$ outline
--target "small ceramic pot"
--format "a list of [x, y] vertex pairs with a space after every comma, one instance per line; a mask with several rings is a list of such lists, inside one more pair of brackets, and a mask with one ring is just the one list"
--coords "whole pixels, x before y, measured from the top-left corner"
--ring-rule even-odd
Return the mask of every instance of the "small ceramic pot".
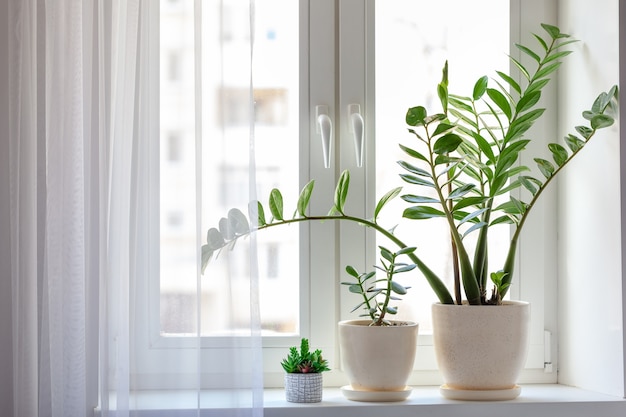
[[286, 373], [284, 380], [286, 399], [288, 402], [301, 403], [313, 403], [322, 401], [323, 383], [323, 378], [322, 373]]

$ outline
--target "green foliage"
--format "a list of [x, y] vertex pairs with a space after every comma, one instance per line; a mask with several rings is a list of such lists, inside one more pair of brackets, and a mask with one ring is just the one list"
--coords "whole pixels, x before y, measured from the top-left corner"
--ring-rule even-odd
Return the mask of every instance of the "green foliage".
[[412, 247], [405, 247], [394, 253], [384, 247], [379, 246], [381, 257], [380, 261], [382, 266], [376, 266], [374, 267], [384, 273], [384, 278], [376, 279], [376, 271], [364, 273], [359, 273], [353, 266], [347, 266], [346, 271], [350, 276], [354, 278], [355, 282], [341, 282], [342, 285], [346, 285], [351, 293], [358, 294], [362, 296], [363, 301], [354, 308], [352, 312], [362, 309], [366, 312], [360, 315], [362, 317], [369, 317], [372, 321], [371, 325], [378, 326], [389, 325], [390, 323], [385, 317], [387, 313], [393, 315], [397, 313], [397, 307], [390, 305], [390, 301], [397, 301], [401, 299], [395, 295], [405, 295], [410, 287], [403, 286], [393, 280], [394, 276], [399, 273], [408, 272], [416, 268], [415, 264], [400, 263], [396, 261], [397, 256], [412, 254], [416, 248]]
[[280, 362], [284, 370], [288, 373], [320, 373], [329, 370], [328, 363], [322, 356], [322, 352], [318, 349], [312, 352], [310, 350], [308, 339], [302, 338], [299, 352], [296, 346], [289, 348], [289, 355]]
[[[412, 142], [398, 145], [406, 157], [398, 163], [401, 169], [399, 176], [409, 191], [403, 194], [403, 187], [394, 188], [379, 200], [372, 219], [349, 215], [345, 210], [350, 186], [349, 171], [342, 172], [335, 189], [333, 205], [325, 216], [308, 213], [315, 183], [311, 180], [301, 191], [293, 217], [289, 219], [284, 217], [282, 196], [279, 190], [271, 190], [267, 211], [260, 202], [252, 202], [247, 210], [251, 223], [239, 209], [233, 209], [219, 223], [219, 227], [209, 229], [206, 244], [202, 246], [202, 269], [225, 248], [232, 248], [237, 240], [257, 230], [304, 221], [350, 221], [371, 228], [388, 239], [400, 249], [396, 252], [380, 247], [382, 266], [374, 267], [384, 273], [384, 278], [376, 279], [376, 272], [360, 273], [348, 265], [346, 271], [356, 282], [344, 283], [351, 292], [362, 295], [363, 301], [354, 310], [364, 309], [373, 322], [384, 323], [386, 314], [394, 314], [396, 309], [388, 304], [407, 289], [393, 281], [394, 274], [418, 268], [442, 303], [461, 303], [463, 295], [455, 290], [455, 298], [442, 281], [417, 254], [417, 250], [394, 236], [395, 227], [387, 228], [378, 223], [379, 214], [389, 202], [398, 196], [407, 204], [402, 217], [418, 221], [440, 218], [446, 221], [454, 252], [455, 289], [462, 287], [469, 304], [499, 304], [510, 287], [515, 265], [517, 243], [525, 222], [540, 196], [553, 180], [600, 130], [612, 125], [617, 111], [618, 90], [617, 85], [597, 96], [590, 109], [582, 112], [583, 122], [561, 140], [550, 143], [544, 153], [530, 158], [536, 164], [531, 167], [520, 164], [520, 159], [531, 140], [526, 134], [545, 112], [541, 105], [541, 96], [551, 77], [571, 51], [566, 48], [577, 41], [554, 26], [542, 24], [543, 35], [533, 34], [535, 45], [515, 45], [519, 51], [530, 58], [531, 65], [525, 66], [517, 59], [509, 57], [516, 74], [496, 72], [494, 77], [481, 76], [474, 85], [470, 95], [451, 94], [448, 76], [448, 62], [444, 64], [441, 82], [436, 86], [442, 112], [429, 115], [424, 105], [410, 107], [404, 116]], [[509, 225], [513, 230], [505, 263], [491, 273], [487, 248], [489, 230], [500, 225]], [[473, 234], [478, 238], [475, 245], [466, 247], [466, 237]], [[410, 265], [396, 262], [398, 255], [406, 255], [411, 261]], [[265, 212], [272, 214], [268, 222]]]

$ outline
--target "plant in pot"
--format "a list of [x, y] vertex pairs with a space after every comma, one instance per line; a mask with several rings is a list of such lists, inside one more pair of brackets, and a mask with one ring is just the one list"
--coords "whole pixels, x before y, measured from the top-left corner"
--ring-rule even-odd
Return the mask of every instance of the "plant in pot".
[[310, 350], [308, 339], [302, 337], [299, 351], [295, 346], [290, 348], [288, 356], [281, 361], [281, 365], [286, 372], [284, 380], [286, 397], [287, 402], [306, 403], [310, 403], [321, 402], [323, 389], [323, 378], [322, 373], [329, 370], [328, 363], [322, 356], [322, 352], [318, 349], [314, 351]]
[[[519, 75], [519, 81], [513, 76], [497, 70], [494, 79], [479, 77], [470, 95], [456, 95], [449, 92], [448, 65], [444, 65], [442, 80], [436, 88], [442, 109], [430, 115], [424, 105], [409, 108], [405, 117], [413, 142], [399, 145], [407, 159], [397, 162], [401, 168], [400, 178], [411, 190], [405, 193], [400, 186], [385, 194], [378, 202], [371, 218], [352, 216], [344, 211], [351, 176], [347, 170], [342, 173], [336, 186], [333, 206], [327, 215], [307, 213], [315, 181], [308, 182], [301, 191], [293, 218], [284, 219], [281, 192], [275, 189], [270, 193], [269, 206], [272, 218], [267, 221], [262, 203], [255, 202], [249, 206], [249, 216], [257, 220], [253, 229], [246, 217], [239, 209], [232, 209], [217, 228], [208, 229], [207, 242], [202, 248], [202, 268], [224, 247], [232, 247], [237, 240], [255, 231], [282, 225], [307, 221], [351, 221], [373, 229], [399, 248], [398, 254], [405, 254], [426, 279], [440, 302], [433, 305], [433, 333], [439, 367], [445, 382], [440, 391], [445, 397], [467, 399], [505, 399], [519, 396], [517, 378], [526, 356], [529, 304], [505, 300], [512, 282], [518, 244], [524, 225], [540, 197], [555, 178], [600, 130], [613, 124], [618, 94], [616, 86], [598, 96], [589, 110], [582, 112], [584, 123], [578, 126], [559, 143], [550, 143], [545, 156], [533, 158], [536, 164], [534, 171], [519, 163], [530, 141], [526, 134], [546, 110], [540, 106], [542, 92], [565, 57], [571, 53], [566, 47], [576, 41], [553, 25], [542, 24], [543, 36], [535, 34], [536, 46], [515, 45], [533, 63], [532, 68], [511, 57], [511, 61]], [[388, 202], [400, 195], [408, 205], [403, 214], [404, 218], [420, 221], [443, 219], [453, 252], [454, 288], [449, 289], [418, 252], [394, 235], [395, 228], [388, 228], [378, 223], [379, 214]], [[490, 266], [488, 250], [489, 232], [498, 227], [512, 228], [504, 265]], [[361, 277], [355, 271], [348, 269], [350, 276]], [[468, 236], [475, 237], [475, 243], [469, 244]]]

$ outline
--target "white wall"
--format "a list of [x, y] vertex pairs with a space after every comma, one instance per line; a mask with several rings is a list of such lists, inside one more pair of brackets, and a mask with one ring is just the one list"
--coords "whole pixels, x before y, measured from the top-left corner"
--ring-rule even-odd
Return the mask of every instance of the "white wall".
[[9, 198], [9, 122], [8, 112], [9, 108], [8, 69], [8, 0], [0, 0], [0, 55], [0, 205], [0, 388], [0, 409], [4, 415], [13, 415], [12, 358], [12, 322], [11, 313], [12, 309], [11, 296], [11, 268], [10, 243]]
[[[624, 353], [622, 293], [622, 243], [619, 127], [615, 126], [601, 132], [570, 165], [559, 180], [559, 280], [558, 284], [559, 340], [559, 382], [613, 395], [624, 396]], [[561, 71], [559, 83], [559, 138], [574, 132], [573, 127], [583, 122], [580, 113], [588, 109], [599, 92], [608, 90], [619, 79], [619, 37], [618, 0], [560, 0], [559, 5], [559, 25], [563, 31], [583, 41], [573, 45], [575, 51]]]

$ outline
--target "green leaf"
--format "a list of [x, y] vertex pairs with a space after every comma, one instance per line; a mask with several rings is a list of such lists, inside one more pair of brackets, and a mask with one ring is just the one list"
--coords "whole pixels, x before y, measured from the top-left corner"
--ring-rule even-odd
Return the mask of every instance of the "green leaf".
[[416, 248], [417, 247], [405, 247], [403, 248], [402, 248], [396, 253], [398, 256], [401, 255], [409, 254], [415, 252]]
[[398, 161], [398, 164], [405, 170], [413, 174], [420, 176], [431, 178], [431, 174], [427, 171], [421, 168], [415, 166], [407, 162], [403, 161]]
[[582, 137], [588, 140], [592, 135], [593, 134], [593, 130], [590, 128], [586, 126], [576, 126], [575, 129]]
[[314, 186], [314, 180], [312, 180], [304, 186], [300, 194], [297, 204], [298, 213], [303, 217], [306, 217], [306, 211], [308, 207]]
[[533, 35], [541, 46], [542, 46], [545, 51], [548, 51], [548, 46], [544, 40], [538, 35], [533, 33]]
[[507, 99], [499, 90], [493, 89], [487, 89], [487, 94], [493, 101], [502, 111], [506, 115], [508, 120], [510, 120], [512, 116], [511, 108], [509, 103]]
[[356, 269], [349, 265], [347, 265], [345, 269], [348, 274], [356, 278], [360, 277], [359, 276], [358, 271], [357, 273]]
[[426, 116], [427, 118], [427, 113], [426, 109], [422, 106], [413, 107], [408, 109], [407, 113], [405, 118], [408, 125], [413, 126], [424, 125]]
[[432, 136], [435, 137], [441, 134], [454, 128], [456, 126], [446, 123], [441, 122], [443, 123], [438, 124]]
[[555, 170], [554, 166], [548, 161], [544, 159], [538, 158], [534, 158], [534, 160], [537, 164], [539, 169], [546, 178], [550, 178], [553, 174]]
[[488, 208], [482, 208], [466, 215], [459, 221], [459, 225], [463, 224], [476, 218], [483, 214], [484, 212], [488, 210]]
[[564, 138], [567, 145], [570, 149], [572, 152], [576, 152], [582, 148], [585, 144], [585, 142], [577, 137], [571, 134], [569, 134]]
[[476, 132], [471, 132], [472, 135], [476, 143], [485, 156], [486, 156], [491, 163], [495, 163], [495, 156], [491, 146], [485, 138]]
[[270, 211], [275, 219], [280, 221], [284, 220], [283, 215], [283, 198], [281, 193], [278, 189], [274, 188], [270, 193], [269, 204]]
[[540, 181], [528, 176], [521, 176], [520, 175], [519, 180], [522, 186], [523, 186], [533, 195], [537, 194], [538, 188], [539, 187], [541, 187], [541, 183], [537, 184], [535, 183]]
[[391, 287], [392, 291], [396, 293], [396, 294], [403, 295], [407, 294], [407, 290], [405, 287], [394, 281], [391, 282]]
[[464, 198], [458, 201], [454, 206], [452, 210], [454, 212], [470, 206], [477, 206], [483, 204], [487, 199], [486, 197], [478, 196], [472, 196], [474, 197], [470, 197]]
[[518, 103], [516, 107], [516, 113], [522, 113], [527, 110], [533, 107], [539, 100], [542, 94], [538, 91], [533, 91], [533, 92], [525, 94]]
[[541, 23], [541, 25], [545, 31], [549, 34], [552, 39], [555, 40], [560, 37], [560, 30], [558, 27], [551, 25], [543, 23]]
[[572, 53], [574, 51], [566, 50], [565, 51], [561, 51], [550, 55], [544, 59], [544, 64], [564, 57]]
[[350, 175], [348, 170], [344, 170], [341, 175], [337, 183], [335, 191], [334, 204], [335, 209], [340, 213], [344, 215], [344, 208], [349, 188], [350, 179]]
[[548, 144], [548, 149], [552, 152], [554, 161], [558, 166], [562, 166], [567, 160], [569, 155], [567, 151], [564, 147], [559, 144], [555, 143]]
[[430, 197], [413, 195], [404, 195], [400, 198], [405, 201], [412, 204], [437, 203], [439, 203], [439, 200]]
[[449, 133], [439, 138], [435, 143], [433, 148], [433, 152], [437, 154], [443, 154], [447, 153], [452, 152], [457, 149], [462, 142], [462, 138], [455, 134]]
[[434, 184], [431, 182], [426, 180], [421, 177], [413, 175], [407, 174], [400, 174], [400, 178], [404, 180], [406, 182], [412, 184], [430, 187], [434, 187]]
[[378, 216], [379, 214], [382, 209], [387, 203], [393, 199], [401, 192], [402, 188], [403, 187], [398, 187], [393, 189], [388, 192], [379, 200], [375, 209], [374, 216], [374, 221]]
[[521, 88], [519, 84], [511, 77], [508, 74], [498, 71], [495, 72], [505, 81], [519, 94], [521, 94]]
[[248, 205], [248, 211], [250, 219], [257, 218], [257, 226], [260, 227], [267, 225], [264, 208], [259, 201], [251, 201]]
[[442, 110], [446, 113], [447, 113], [448, 107], [448, 91], [447, 86], [442, 83], [438, 84], [437, 89], [438, 96], [442, 105]]
[[521, 73], [526, 79], [530, 81], [530, 76], [528, 72], [524, 66], [517, 60], [511, 56], [509, 56], [509, 58], [514, 65], [519, 69]]
[[533, 51], [527, 47], [523, 45], [519, 44], [515, 44], [516, 47], [523, 52], [529, 56], [533, 59], [538, 63], [542, 62], [541, 61], [541, 58]]
[[490, 222], [489, 226], [493, 226], [499, 224], [508, 224], [513, 223], [513, 221], [509, 215], [505, 215], [497, 218]]
[[404, 210], [403, 215], [404, 218], [417, 220], [424, 219], [428, 219], [438, 217], [445, 217], [445, 214], [441, 211], [431, 207], [425, 206], [414, 206], [408, 208]]
[[419, 152], [413, 149], [407, 147], [403, 145], [399, 145], [402, 150], [407, 154], [412, 157], [423, 161], [428, 163], [429, 161], [426, 157]]
[[484, 77], [479, 78], [475, 84], [474, 86], [473, 93], [473, 99], [475, 100], [479, 100], [483, 95], [487, 89], [488, 81], [488, 77], [486, 76], [482, 76]]
[[452, 191], [447, 198], [447, 200], [454, 200], [459, 198], [465, 195], [473, 189], [474, 189], [475, 185], [476, 184], [469, 183], [461, 186]]
[[397, 314], [397, 307], [386, 306], [386, 312], [393, 315]]
[[471, 233], [484, 227], [488, 225], [487, 224], [486, 222], [478, 222], [473, 225], [463, 234], [462, 238], [464, 238]]
[[550, 78], [543, 78], [545, 79], [536, 80], [531, 83], [527, 88], [525, 92], [525, 94], [529, 94], [532, 92], [538, 91], [542, 89], [544, 87], [550, 82]]
[[611, 117], [607, 115], [602, 114], [598, 114], [594, 116], [593, 116], [591, 120], [591, 127], [594, 129], [600, 129], [605, 128], [610, 126], [614, 124], [614, 119]]
[[546, 77], [550, 74], [555, 71], [560, 67], [561, 63], [560, 60], [559, 62], [555, 62], [545, 67], [544, 67], [540, 70], [534, 75], [534, 80], [538, 80]]

